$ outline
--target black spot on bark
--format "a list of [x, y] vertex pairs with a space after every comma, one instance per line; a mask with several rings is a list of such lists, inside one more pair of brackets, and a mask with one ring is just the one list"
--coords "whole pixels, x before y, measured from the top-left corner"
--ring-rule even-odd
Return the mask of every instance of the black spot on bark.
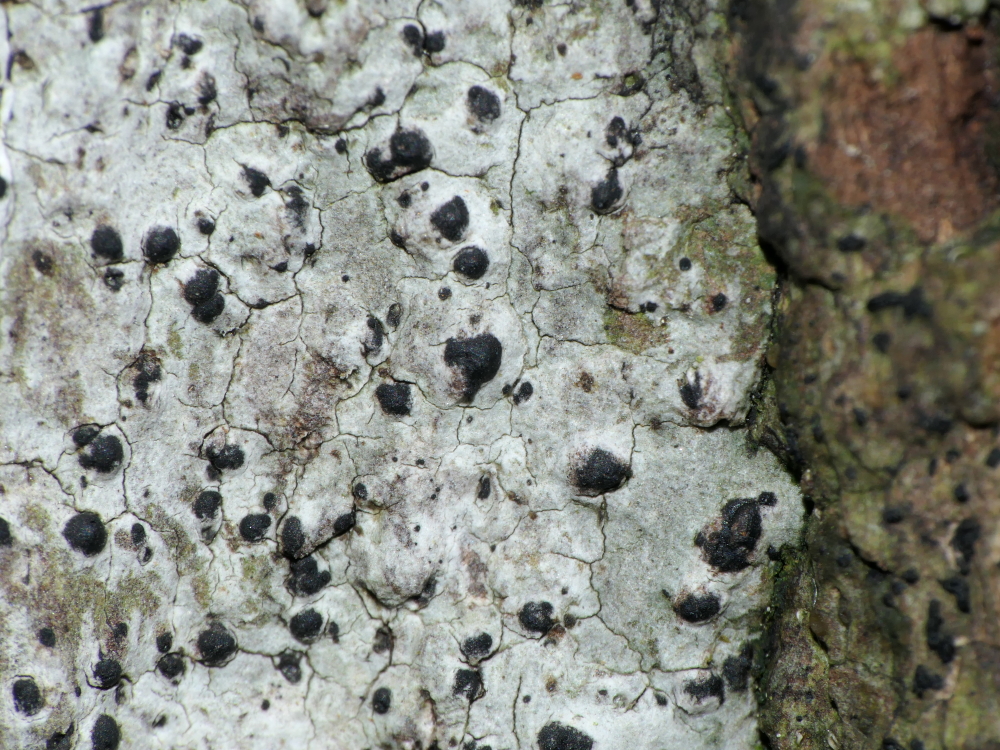
[[298, 551], [302, 548], [305, 542], [305, 536], [302, 527], [301, 521], [298, 517], [293, 515], [288, 517], [284, 522], [281, 533], [282, 549], [283, 553], [289, 557], [294, 557]]
[[239, 523], [239, 530], [241, 535], [246, 541], [253, 542], [258, 542], [264, 539], [271, 524], [271, 516], [265, 513], [263, 514], [247, 514]]
[[34, 679], [29, 677], [16, 680], [12, 687], [12, 693], [15, 711], [30, 717], [38, 713], [44, 705], [43, 697]]
[[500, 117], [501, 109], [499, 97], [493, 92], [479, 85], [474, 85], [467, 92], [467, 104], [470, 111], [478, 120], [485, 122], [492, 122]]
[[75, 430], [72, 435], [72, 440], [77, 447], [83, 447], [89, 444], [100, 433], [100, 428], [96, 425], [83, 425]]
[[491, 652], [493, 644], [493, 637], [489, 634], [484, 632], [465, 639], [461, 646], [461, 651], [466, 658], [472, 660], [477, 660], [485, 658]]
[[196, 225], [199, 231], [202, 235], [209, 236], [214, 233], [216, 226], [214, 220], [206, 217], [199, 217], [197, 220]]
[[186, 55], [193, 56], [200, 52], [203, 47], [203, 40], [183, 33], [174, 36], [174, 42], [182, 51]]
[[381, 322], [376, 318], [369, 316], [366, 321], [368, 332], [362, 344], [364, 357], [376, 353], [380, 351], [384, 342], [385, 332], [384, 328]]
[[698, 703], [709, 698], [717, 698], [721, 706], [725, 700], [723, 679], [720, 676], [713, 674], [702, 679], [685, 682], [684, 691]]
[[454, 197], [434, 210], [430, 217], [430, 222], [444, 238], [452, 242], [457, 242], [461, 240], [467, 230], [469, 222], [469, 213], [465, 202], [459, 195]]
[[679, 261], [679, 269], [682, 271], [689, 271], [692, 266], [690, 259], [686, 257], [682, 257]]
[[146, 539], [146, 532], [144, 526], [140, 523], [137, 522], [133, 524], [130, 533], [132, 544], [137, 547], [142, 545]]
[[464, 669], [460, 669], [456, 671], [452, 690], [452, 694], [456, 696], [464, 696], [470, 703], [480, 697], [483, 687], [481, 674], [476, 670]]
[[937, 599], [930, 601], [925, 631], [928, 648], [936, 653], [944, 664], [950, 663], [955, 657], [956, 649], [953, 636], [944, 630], [944, 620], [941, 614], [941, 604]]
[[720, 572], [737, 572], [749, 566], [749, 555], [753, 553], [762, 532], [762, 522], [757, 499], [735, 499], [727, 502], [723, 508], [718, 529], [699, 534], [694, 542], [704, 550], [709, 564]]
[[940, 582], [944, 590], [955, 597], [957, 609], [965, 614], [971, 612], [971, 604], [970, 587], [968, 582], [965, 578], [958, 576], [952, 576]]
[[291, 575], [287, 584], [290, 591], [293, 595], [306, 596], [311, 596], [317, 593], [331, 581], [331, 573], [327, 570], [320, 571], [317, 562], [314, 557], [310, 556], [291, 563]]
[[713, 312], [719, 312], [725, 308], [728, 302], [728, 298], [725, 294], [720, 292], [712, 297], [711, 302], [711, 308]]
[[220, 667], [227, 663], [237, 650], [237, 642], [233, 635], [226, 630], [223, 626], [214, 622], [210, 627], [199, 634], [197, 641], [198, 650], [201, 656], [202, 663], [210, 667]]
[[93, 670], [93, 674], [95, 686], [102, 690], [106, 690], [116, 686], [119, 682], [122, 676], [123, 672], [121, 664], [115, 659], [111, 658], [106, 658], [98, 661]]
[[389, 158], [384, 160], [381, 149], [374, 148], [365, 153], [364, 162], [371, 175], [379, 182], [388, 182], [407, 174], [427, 168], [433, 159], [433, 149], [426, 135], [418, 129], [395, 131], [389, 141]]
[[887, 524], [896, 524], [902, 522], [904, 519], [906, 514], [904, 509], [899, 507], [891, 507], [883, 510], [882, 517], [883, 522]]
[[222, 503], [222, 497], [220, 493], [214, 490], [205, 490], [198, 496], [193, 505], [193, 512], [198, 519], [210, 519], [215, 517]]
[[721, 609], [721, 603], [718, 595], [711, 593], [700, 595], [687, 593], [679, 596], [674, 603], [674, 610], [679, 617], [688, 622], [697, 623], [708, 621], [717, 615]]
[[139, 371], [133, 381], [134, 391], [137, 399], [144, 405], [147, 403], [149, 396], [149, 390], [151, 385], [160, 381], [162, 374], [161, 368], [158, 362], [150, 356], [141, 355], [135, 366]]
[[356, 523], [356, 512], [352, 509], [351, 511], [340, 515], [335, 519], [333, 529], [333, 537], [336, 538], [345, 534], [355, 527]]
[[394, 303], [390, 305], [386, 317], [387, 326], [396, 329], [401, 321], [402, 311], [402, 306], [398, 303]]
[[114, 718], [106, 714], [102, 714], [97, 718], [91, 731], [91, 740], [92, 750], [118, 750], [121, 737], [121, 733], [118, 725]]
[[624, 194], [618, 178], [617, 168], [611, 168], [607, 174], [607, 178], [591, 189], [591, 206], [597, 214], [609, 214]]
[[958, 503], [965, 503], [969, 501], [971, 497], [967, 487], [963, 482], [954, 487], [953, 492], [953, 496]]
[[933, 307], [924, 299], [922, 289], [918, 286], [905, 293], [895, 292], [885, 292], [870, 298], [867, 304], [867, 308], [870, 313], [875, 313], [894, 308], [901, 308], [907, 321], [917, 317], [929, 319], [933, 316]]
[[159, 634], [158, 634], [155, 641], [157, 649], [161, 654], [169, 652], [173, 644], [173, 635], [169, 632], [164, 632]]
[[46, 741], [45, 746], [46, 750], [72, 750], [72, 736], [75, 728], [72, 721], [65, 732], [54, 732]]
[[419, 57], [422, 53], [423, 47], [423, 33], [419, 26], [412, 24], [408, 24], [401, 30], [401, 36], [405, 44], [410, 47], [414, 55]]
[[470, 246], [461, 250], [455, 257], [453, 263], [453, 270], [458, 274], [473, 280], [477, 280], [483, 277], [489, 268], [490, 262], [486, 251], [478, 247]]
[[683, 403], [690, 409], [694, 410], [698, 408], [703, 394], [700, 372], [695, 371], [693, 381], [689, 378], [684, 379], [679, 386], [679, 392]]
[[120, 234], [114, 227], [102, 224], [95, 228], [91, 236], [90, 243], [93, 253], [97, 256], [110, 261], [120, 261], [123, 257], [123, 244]]
[[390, 689], [385, 687], [380, 687], [374, 691], [372, 699], [372, 706], [375, 713], [382, 715], [386, 714], [391, 709], [392, 694]]
[[53, 648], [56, 644], [56, 636], [54, 630], [50, 627], [43, 627], [37, 632], [37, 637], [40, 644], [48, 648]]
[[286, 651], [279, 655], [278, 662], [276, 668], [285, 678], [290, 684], [296, 684], [301, 681], [302, 675], [302, 670], [300, 664], [302, 654], [294, 651]]
[[530, 399], [533, 394], [533, 385], [529, 382], [526, 381], [521, 383], [520, 387], [514, 395], [512, 399], [515, 405], [519, 405]]
[[243, 449], [237, 445], [225, 445], [220, 451], [210, 446], [207, 450], [207, 455], [210, 462], [214, 468], [220, 471], [225, 470], [236, 470], [242, 467], [245, 461], [245, 455]]
[[323, 617], [314, 609], [310, 608], [300, 612], [293, 616], [289, 624], [289, 629], [294, 638], [304, 643], [310, 643], [319, 637], [321, 633], [323, 624]]
[[271, 183], [267, 175], [260, 170], [243, 165], [243, 175], [253, 196], [258, 198], [262, 196]]
[[518, 615], [519, 622], [525, 630], [543, 635], [547, 633], [555, 623], [553, 616], [553, 606], [547, 601], [540, 602], [529, 602], [523, 605]]
[[960, 572], [967, 575], [970, 570], [971, 561], [975, 553], [975, 546], [981, 534], [981, 526], [975, 518], [968, 518], [961, 521], [954, 533], [950, 543], [952, 547], [960, 556], [959, 563]]
[[628, 464], [610, 452], [601, 448], [594, 448], [573, 468], [572, 481], [579, 491], [585, 495], [594, 496], [619, 489], [622, 485], [632, 474]]
[[164, 677], [169, 680], [173, 680], [185, 674], [186, 670], [186, 662], [182, 654], [178, 653], [167, 653], [160, 658], [157, 662], [157, 671]]
[[537, 738], [539, 750], [593, 750], [593, 739], [586, 734], [572, 727], [564, 725], [558, 722], [550, 722], [539, 731]]
[[172, 227], [162, 226], [156, 226], [147, 233], [143, 247], [143, 254], [147, 262], [153, 264], [164, 264], [172, 260], [180, 248], [180, 240], [176, 232]]
[[738, 654], [728, 656], [723, 663], [722, 674], [729, 689], [735, 692], [744, 692], [747, 688], [753, 661], [753, 648], [751, 644], [745, 644]]
[[71, 548], [89, 557], [95, 556], [104, 550], [107, 540], [107, 532], [100, 518], [96, 513], [86, 511], [74, 515], [64, 526], [62, 534]]
[[183, 296], [188, 305], [195, 306], [208, 301], [217, 293], [220, 279], [219, 273], [214, 269], [199, 269], [183, 286]]
[[853, 233], [841, 237], [837, 241], [837, 249], [843, 253], [852, 253], [859, 252], [865, 248], [867, 244], [867, 240], [865, 238]]
[[435, 31], [425, 35], [423, 42], [423, 49], [426, 53], [431, 54], [438, 53], [444, 50], [446, 43], [446, 38], [443, 31]]
[[124, 458], [124, 450], [120, 439], [114, 435], [101, 435], [90, 442], [87, 451], [80, 454], [78, 461], [81, 467], [94, 470], [100, 473], [111, 473], [121, 464]]
[[383, 625], [378, 628], [376, 632], [373, 644], [373, 651], [378, 654], [386, 653], [392, 649], [394, 641], [394, 637], [390, 628]]
[[477, 488], [477, 498], [483, 500], [488, 498], [491, 493], [491, 481], [489, 475], [484, 475], [479, 480]]
[[447, 340], [444, 353], [445, 364], [459, 371], [463, 379], [462, 397], [464, 401], [471, 401], [483, 385], [493, 379], [499, 371], [502, 360], [502, 344], [493, 334], [488, 333], [465, 339], [451, 338]]
[[926, 691], [936, 691], [944, 688], [944, 679], [938, 674], [929, 669], [924, 665], [918, 665], [915, 672], [913, 688], [914, 692], [921, 699]]
[[88, 36], [91, 42], [96, 44], [104, 38], [104, 25], [103, 8], [95, 8], [88, 16], [87, 27], [88, 25]]
[[890, 333], [883, 331], [881, 332], [877, 332], [872, 338], [872, 342], [875, 347], [880, 353], [884, 354], [888, 352], [891, 345], [892, 338]]
[[55, 266], [53, 259], [48, 255], [36, 249], [32, 254], [32, 262], [37, 271], [46, 276], [50, 276]]
[[203, 75], [199, 83], [198, 90], [199, 94], [197, 100], [199, 104], [204, 107], [217, 99], [218, 92], [215, 78], [206, 72]]
[[175, 130], [179, 129], [183, 123], [186, 116], [184, 106], [178, 102], [171, 102], [167, 108], [165, 120], [167, 129]]
[[0, 547], [8, 547], [12, 546], [13, 540], [10, 530], [9, 522], [0, 516]]
[[224, 311], [225, 305], [225, 299], [221, 294], [217, 293], [207, 301], [192, 308], [192, 316], [197, 322], [208, 325], [212, 322]]
[[407, 383], [383, 383], [376, 387], [375, 395], [380, 407], [385, 414], [396, 416], [405, 416], [411, 414], [412, 402], [411, 384]]

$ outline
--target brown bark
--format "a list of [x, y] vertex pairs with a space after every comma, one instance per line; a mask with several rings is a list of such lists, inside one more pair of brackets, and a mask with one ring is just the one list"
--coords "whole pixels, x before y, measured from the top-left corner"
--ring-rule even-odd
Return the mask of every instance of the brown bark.
[[867, 13], [851, 13], [814, 0], [759, 2], [735, 6], [736, 48], [733, 66], [743, 113], [752, 135], [753, 202], [763, 241], [786, 273], [771, 351], [773, 414], [763, 409], [754, 430], [761, 442], [780, 452], [799, 475], [811, 509], [801, 549], [786, 553], [759, 658], [762, 739], [772, 748], [1000, 748], [1000, 298], [995, 281], [1000, 271], [1000, 86], [996, 14], [901, 26], [901, 7], [883, 2]]

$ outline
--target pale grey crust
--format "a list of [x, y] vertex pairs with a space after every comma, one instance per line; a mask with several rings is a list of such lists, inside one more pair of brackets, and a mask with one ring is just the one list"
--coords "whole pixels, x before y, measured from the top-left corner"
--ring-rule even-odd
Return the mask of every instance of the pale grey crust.
[[[766, 550], [793, 539], [801, 521], [799, 492], [769, 453], [748, 454], [741, 425], [760, 372], [775, 279], [756, 244], [753, 219], [730, 191], [744, 166], [713, 56], [719, 8], [692, 15], [644, 2], [505, 6], [492, 0], [424, 2], [184, 2], [90, 6], [43, 2], [2, 6], [0, 59], [12, 61], [2, 94], [0, 233], [0, 510], [11, 540], [0, 550], [0, 746], [33, 749], [68, 732], [70, 747], [90, 748], [112, 716], [124, 747], [167, 748], [476, 748], [751, 748], [756, 740], [752, 694], [723, 673], [751, 636], [768, 589]], [[717, 527], [724, 504], [768, 491], [778, 504], [759, 507], [763, 530], [743, 571], [714, 571], [694, 538]], [[386, 153], [397, 130], [421, 131], [430, 143], [430, 165], [409, 174], [398, 164], [374, 180], [365, 153]], [[463, 371], [447, 342], [490, 335], [503, 347], [497, 366]], [[83, 510], [100, 515], [107, 544], [91, 557], [69, 546], [62, 529]], [[122, 456], [101, 472], [72, 439], [83, 424], [118, 439]], [[210, 269], [218, 273], [216, 310], [185, 299], [185, 284]], [[718, 614], [694, 624], [675, 613], [688, 594], [719, 598]], [[485, 250], [490, 264], [477, 279], [455, 272], [454, 257], [469, 245]], [[98, 225], [112, 225], [121, 237], [122, 259], [94, 254], [90, 238]], [[180, 246], [169, 262], [150, 263], [154, 227], [172, 227]], [[213, 627], [234, 637], [238, 648], [213, 656], [199, 636]], [[117, 687], [96, 688], [98, 659], [115, 659], [124, 673]], [[411, 384], [395, 414], [378, 401], [379, 385]], [[293, 618], [310, 608], [322, 617], [320, 633], [294, 636]], [[468, 224], [435, 222], [435, 212], [458, 196]], [[13, 684], [30, 675], [44, 704], [31, 708]], [[222, 494], [217, 515], [194, 514], [204, 490]], [[486, 633], [493, 644], [483, 655], [462, 652], [467, 639]], [[175, 671], [163, 668], [156, 638], [167, 633]], [[288, 560], [312, 552], [315, 571]], [[55, 646], [38, 641], [42, 627], [54, 629]], [[416, 55], [408, 25], [421, 31]]]

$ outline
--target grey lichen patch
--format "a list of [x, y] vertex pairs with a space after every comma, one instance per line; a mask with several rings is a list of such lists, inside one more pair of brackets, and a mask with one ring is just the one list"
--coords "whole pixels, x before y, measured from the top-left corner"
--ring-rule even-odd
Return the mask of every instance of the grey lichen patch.
[[[3, 94], [0, 218], [0, 531], [0, 682], [25, 679], [22, 698], [0, 704], [0, 746], [22, 746], [325, 747], [599, 750], [623, 745], [751, 748], [755, 740], [752, 693], [722, 665], [741, 663], [771, 584], [767, 551], [795, 538], [801, 505], [793, 483], [768, 454], [747, 455], [742, 425], [761, 370], [774, 277], [755, 241], [753, 220], [728, 187], [746, 168], [715, 60], [717, 16], [648, 2], [561, 4], [389, 0], [374, 4], [209, 1], [112, 6], [70, 14], [31, 4], [5, 7], [0, 57], [12, 63]], [[765, 494], [748, 520], [729, 511]], [[729, 544], [738, 564], [717, 564]]]

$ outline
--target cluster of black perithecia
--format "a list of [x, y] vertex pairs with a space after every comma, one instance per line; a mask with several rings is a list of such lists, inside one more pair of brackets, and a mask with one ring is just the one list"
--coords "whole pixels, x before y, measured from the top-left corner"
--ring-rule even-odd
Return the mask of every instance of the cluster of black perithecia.
[[207, 269], [200, 269], [184, 284], [183, 291], [184, 300], [192, 307], [192, 317], [201, 324], [208, 324], [215, 320], [223, 311], [225, 306], [225, 299], [219, 291], [220, 275], [217, 270], [211, 268]]
[[728, 573], [741, 571], [750, 565], [750, 556], [754, 551], [762, 533], [761, 506], [772, 506], [778, 501], [772, 492], [763, 492], [755, 499], [746, 498], [730, 500], [724, 505], [719, 521], [711, 528], [698, 534], [694, 543], [703, 549], [710, 565], [720, 572]]

